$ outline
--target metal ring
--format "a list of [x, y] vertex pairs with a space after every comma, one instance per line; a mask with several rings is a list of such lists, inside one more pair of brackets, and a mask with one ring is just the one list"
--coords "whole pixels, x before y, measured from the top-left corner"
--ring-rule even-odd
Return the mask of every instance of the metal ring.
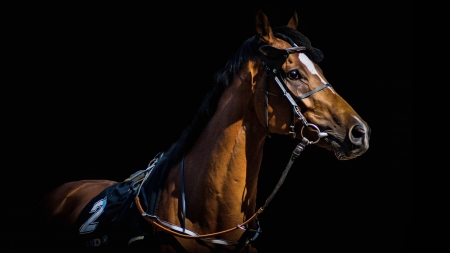
[[[318, 134], [318, 138], [317, 140], [312, 142], [310, 141], [309, 140], [309, 144], [316, 144], [320, 139], [321, 138], [319, 134], [320, 134], [320, 130], [319, 129], [316, 125], [311, 123], [307, 123], [306, 125], [307, 127], [309, 126], [315, 128], [315, 130], [316, 130]], [[301, 134], [302, 138], [304, 137], [303, 132], [303, 131], [305, 127], [304, 125], [301, 130]]]

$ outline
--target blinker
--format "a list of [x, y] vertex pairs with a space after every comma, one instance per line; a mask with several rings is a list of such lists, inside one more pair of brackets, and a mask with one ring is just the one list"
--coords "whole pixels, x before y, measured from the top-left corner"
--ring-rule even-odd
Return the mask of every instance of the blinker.
[[269, 45], [264, 45], [260, 47], [259, 46], [259, 51], [263, 54], [265, 59], [264, 61], [265, 63], [273, 72], [274, 74], [278, 73], [276, 69], [279, 69], [286, 60], [290, 53], [296, 53], [306, 49], [307, 48], [303, 46], [299, 47], [292, 47], [284, 49], [280, 49]]

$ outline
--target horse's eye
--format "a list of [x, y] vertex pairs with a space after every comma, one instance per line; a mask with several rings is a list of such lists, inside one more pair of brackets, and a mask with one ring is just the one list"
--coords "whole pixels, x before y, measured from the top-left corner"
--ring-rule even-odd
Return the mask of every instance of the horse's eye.
[[300, 75], [300, 71], [296, 70], [293, 70], [287, 73], [287, 77], [292, 80], [297, 80], [302, 78], [301, 73]]

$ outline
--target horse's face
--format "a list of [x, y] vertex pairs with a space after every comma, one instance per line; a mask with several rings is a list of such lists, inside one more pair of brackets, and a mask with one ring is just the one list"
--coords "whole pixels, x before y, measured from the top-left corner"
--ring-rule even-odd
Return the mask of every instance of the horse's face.
[[[369, 146], [370, 129], [368, 125], [342, 97], [329, 85], [320, 67], [309, 58], [302, 49], [287, 53], [287, 48], [292, 48], [291, 44], [273, 35], [270, 26], [267, 24], [262, 26], [264, 30], [261, 34], [264, 40], [268, 42], [268, 46], [261, 50], [268, 60], [273, 60], [272, 65], [276, 67], [275, 75], [270, 74], [268, 92], [274, 96], [268, 95], [268, 115], [269, 131], [281, 134], [289, 134], [292, 117], [295, 117], [294, 125], [297, 139], [307, 138], [310, 142], [334, 152], [338, 160], [348, 160], [361, 155], [367, 151]], [[298, 107], [305, 120], [293, 114], [294, 104]], [[262, 16], [262, 23], [267, 22]], [[270, 73], [274, 70], [269, 67]], [[289, 95], [285, 96], [284, 92]]]
[[[299, 99], [297, 103], [308, 123], [316, 125], [318, 129], [308, 126], [302, 133], [303, 124], [300, 120], [296, 120], [295, 127], [298, 138], [306, 137], [309, 140], [314, 142], [318, 139], [317, 145], [333, 151], [338, 159], [345, 160], [354, 158], [366, 152], [369, 146], [370, 129], [368, 125], [342, 97], [330, 86], [328, 86], [303, 99]], [[328, 83], [319, 66], [312, 61], [304, 52], [290, 54], [286, 62], [281, 66], [284, 83], [293, 98], [299, 98], [303, 95]], [[319, 140], [318, 134], [318, 130], [329, 134]]]

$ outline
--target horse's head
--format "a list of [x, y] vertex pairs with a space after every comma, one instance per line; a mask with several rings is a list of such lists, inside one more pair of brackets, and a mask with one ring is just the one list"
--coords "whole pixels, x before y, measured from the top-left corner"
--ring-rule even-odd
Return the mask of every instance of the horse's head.
[[[271, 28], [267, 17], [261, 10], [256, 16], [256, 29], [260, 36], [260, 51], [263, 55], [265, 68], [268, 76], [256, 84], [257, 88], [266, 90], [267, 98], [267, 110], [259, 115], [263, 124], [267, 124], [270, 132], [281, 134], [290, 134], [299, 139], [307, 138], [310, 142], [319, 146], [333, 151], [339, 160], [348, 160], [359, 156], [366, 152], [369, 147], [370, 129], [368, 125], [355, 111], [334, 89], [328, 82], [317, 63], [322, 60], [323, 56], [320, 50], [313, 48], [307, 38], [297, 31], [298, 20], [296, 12], [286, 27]], [[261, 99], [256, 103], [261, 104]]]

